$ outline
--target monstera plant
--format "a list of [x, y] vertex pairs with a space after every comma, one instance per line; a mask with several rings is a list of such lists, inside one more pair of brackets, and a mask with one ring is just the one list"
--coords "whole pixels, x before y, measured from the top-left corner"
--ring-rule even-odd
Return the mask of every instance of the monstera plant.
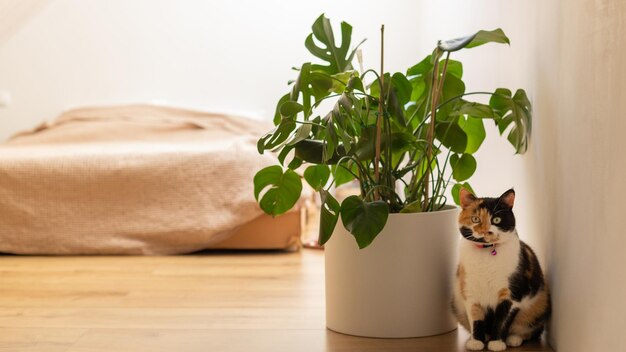
[[[519, 154], [526, 151], [531, 129], [531, 105], [524, 90], [518, 89], [514, 94], [509, 89], [499, 88], [492, 92], [465, 92], [462, 62], [450, 59], [452, 52], [476, 47], [489, 43], [510, 43], [502, 30], [480, 31], [465, 37], [439, 42], [432, 53], [403, 72], [383, 72], [383, 47], [381, 43], [381, 70], [357, 70], [352, 64], [361, 43], [351, 48], [352, 27], [346, 22], [341, 23], [341, 44], [338, 45], [329, 20], [322, 14], [314, 23], [305, 43], [306, 48], [323, 63], [305, 63], [295, 70], [299, 72], [288, 93], [279, 99], [274, 118], [275, 128], [258, 140], [258, 152], [270, 151], [277, 154], [280, 165], [269, 166], [259, 171], [254, 178], [254, 194], [265, 213], [275, 216], [290, 210], [300, 197], [302, 182], [298, 169], [302, 168], [304, 180], [322, 196], [319, 243], [324, 244], [331, 236], [340, 216], [344, 226], [355, 238], [360, 248], [367, 247], [386, 224], [389, 213], [430, 212], [440, 210], [447, 203], [446, 189], [450, 188], [453, 199], [458, 205], [458, 192], [461, 187], [472, 189], [467, 181], [475, 172], [477, 165], [474, 155], [487, 135], [483, 123], [494, 123]], [[331, 188], [357, 179], [361, 194], [348, 197], [340, 204], [331, 194]], [[488, 96], [488, 104], [470, 100], [470, 97]], [[321, 111], [320, 105], [329, 99], [333, 104], [329, 110]]]

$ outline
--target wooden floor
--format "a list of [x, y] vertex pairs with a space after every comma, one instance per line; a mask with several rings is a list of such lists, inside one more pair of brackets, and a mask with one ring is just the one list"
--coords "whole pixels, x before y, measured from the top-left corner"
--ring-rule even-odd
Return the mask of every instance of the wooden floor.
[[[459, 331], [433, 337], [417, 339], [367, 339], [338, 334], [324, 328], [324, 314], [323, 251], [304, 250], [299, 253], [214, 253], [184, 256], [156, 257], [40, 257], [0, 256], [0, 351], [54, 352], [121, 351], [145, 352], [158, 351], [383, 351], [464, 351], [465, 332]], [[549, 351], [536, 344], [510, 351]]]

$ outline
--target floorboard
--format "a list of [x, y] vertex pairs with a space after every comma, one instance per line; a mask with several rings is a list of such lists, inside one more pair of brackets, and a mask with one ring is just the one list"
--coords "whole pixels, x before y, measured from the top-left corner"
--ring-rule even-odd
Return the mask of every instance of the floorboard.
[[[326, 330], [324, 323], [324, 308], [323, 251], [304, 250], [296, 253], [266, 252], [213, 252], [182, 256], [140, 257], [90, 256], [70, 257], [0, 256], [0, 351], [66, 352], [161, 351], [312, 351], [463, 351], [467, 333], [461, 330], [438, 336], [416, 339], [372, 339], [349, 336]], [[514, 351], [551, 351], [545, 344], [536, 343], [509, 350]]]

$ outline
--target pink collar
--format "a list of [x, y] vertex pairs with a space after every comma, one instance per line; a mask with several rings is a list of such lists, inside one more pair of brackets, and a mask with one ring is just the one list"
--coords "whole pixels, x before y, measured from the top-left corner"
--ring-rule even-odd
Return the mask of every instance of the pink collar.
[[496, 244], [475, 244], [476, 248], [482, 249], [487, 248], [493, 248], [491, 252], [489, 253], [493, 256], [497, 255], [496, 246]]

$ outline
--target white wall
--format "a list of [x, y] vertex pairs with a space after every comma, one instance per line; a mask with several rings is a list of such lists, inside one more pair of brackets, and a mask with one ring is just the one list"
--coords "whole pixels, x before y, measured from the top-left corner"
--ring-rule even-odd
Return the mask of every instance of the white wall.
[[558, 61], [559, 79], [553, 90], [554, 121], [546, 137], [554, 139], [554, 161], [547, 169], [553, 179], [554, 215], [555, 228], [550, 237], [550, 263], [555, 289], [555, 307], [557, 320], [554, 325], [554, 339], [562, 350], [577, 351], [623, 349], [626, 342], [623, 329], [626, 324], [626, 280], [622, 269], [626, 267], [626, 240], [622, 218], [626, 189], [624, 182], [626, 145], [623, 132], [626, 128], [624, 93], [626, 89], [626, 35], [626, 3], [622, 1], [577, 1], [561, 1], [560, 18], [560, 56]]
[[[387, 25], [387, 67], [392, 70], [403, 70], [429, 53], [437, 39], [466, 33], [470, 28], [467, 22], [458, 21], [432, 31], [425, 24], [428, 17], [419, 2], [407, 0], [388, 3], [377, 1], [317, 1], [241, 0], [237, 1], [115, 0], [53, 0], [28, 23], [0, 45], [0, 91], [11, 92], [13, 103], [8, 109], [0, 109], [0, 138], [4, 138], [16, 130], [29, 127], [44, 119], [52, 118], [64, 109], [87, 104], [103, 104], [158, 101], [175, 105], [209, 110], [232, 111], [269, 118], [273, 113], [275, 101], [287, 90], [286, 82], [295, 76], [290, 68], [312, 58], [302, 45], [313, 21], [322, 12], [335, 21], [346, 20], [355, 26], [354, 38], [369, 38], [364, 47], [366, 64], [378, 65], [378, 33], [381, 22]], [[462, 7], [454, 13], [463, 13]]]
[[7, 38], [9, 37], [22, 26], [26, 24], [30, 18], [36, 14], [46, 5], [49, 0], [0, 0], [0, 44]]
[[626, 266], [626, 238], [622, 219], [626, 192], [625, 178], [626, 174], [626, 139], [622, 136], [625, 129], [626, 53], [626, 2], [605, 0], [564, 0], [537, 2], [507, 2], [501, 8], [501, 20], [520, 30], [534, 33], [523, 47], [533, 64], [527, 74], [528, 84], [534, 92], [535, 113], [533, 142], [528, 154], [523, 158], [521, 172], [514, 177], [525, 179], [528, 200], [525, 224], [533, 241], [544, 256], [550, 282], [554, 309], [550, 337], [551, 344], [559, 351], [616, 351], [625, 349], [626, 339], [623, 330], [626, 325], [626, 279], [623, 271]]

